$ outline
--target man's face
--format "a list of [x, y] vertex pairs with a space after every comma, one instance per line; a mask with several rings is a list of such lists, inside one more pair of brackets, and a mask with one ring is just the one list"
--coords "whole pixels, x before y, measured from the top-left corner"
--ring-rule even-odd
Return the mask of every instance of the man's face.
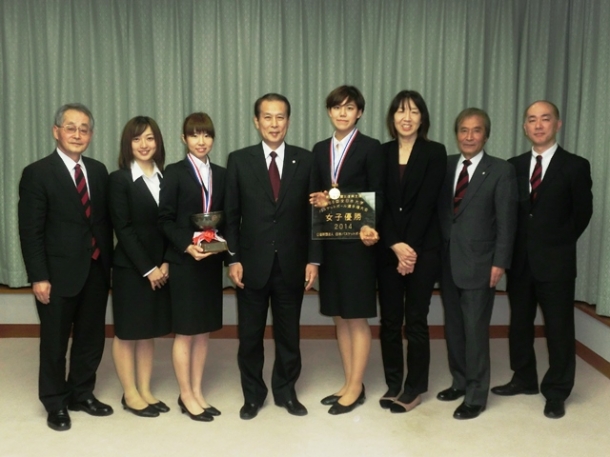
[[258, 117], [254, 117], [254, 123], [256, 128], [259, 132], [264, 142], [273, 150], [277, 149], [283, 142], [288, 130], [289, 123], [289, 119], [287, 111], [287, 105], [282, 101], [273, 101], [265, 100], [261, 103]]
[[558, 118], [553, 108], [550, 104], [543, 102], [538, 102], [529, 107], [526, 113], [524, 125], [524, 130], [525, 134], [531, 142], [535, 151], [542, 152], [548, 149], [556, 143], [556, 135], [562, 124]]
[[470, 159], [475, 155], [482, 150], [487, 140], [484, 119], [475, 115], [464, 119], [458, 127], [457, 135], [456, 137], [459, 150], [466, 159]]
[[60, 150], [76, 161], [87, 148], [92, 138], [92, 132], [89, 117], [85, 114], [76, 110], [67, 110], [64, 115], [61, 127], [53, 126], [53, 135], [56, 140], [57, 146]]

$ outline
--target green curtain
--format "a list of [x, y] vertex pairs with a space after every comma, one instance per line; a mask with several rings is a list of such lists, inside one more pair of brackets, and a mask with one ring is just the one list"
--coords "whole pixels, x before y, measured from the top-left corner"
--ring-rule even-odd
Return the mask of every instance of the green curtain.
[[260, 140], [252, 124], [254, 99], [269, 91], [284, 93], [291, 101], [293, 110], [287, 142], [309, 148], [332, 131], [324, 110], [324, 98], [331, 89], [343, 83], [356, 84], [364, 93], [367, 103], [360, 130], [383, 141], [389, 139], [384, 127], [385, 110], [394, 94], [404, 88], [419, 90], [428, 102], [432, 120], [431, 137], [446, 144], [450, 152], [456, 152], [452, 127], [457, 112], [470, 105], [487, 109], [493, 122], [487, 151], [506, 159], [529, 149], [521, 129], [523, 108], [541, 97], [554, 101], [561, 109], [564, 126], [558, 138], [563, 147], [592, 161], [595, 204], [593, 220], [579, 243], [577, 298], [597, 305], [600, 314], [610, 315], [610, 284], [603, 279], [610, 266], [610, 246], [600, 242], [610, 228], [610, 189], [606, 183], [610, 148], [608, 129], [609, 110], [610, 44], [610, 3], [606, 0], [97, 0], [1, 0], [0, 5], [0, 131], [2, 194], [0, 205], [0, 283], [15, 287], [28, 285], [19, 248], [16, 211], [19, 177], [24, 166], [50, 153], [54, 146], [51, 129], [55, 109], [64, 102], [79, 101], [91, 107], [97, 124], [88, 155], [104, 162], [111, 171], [116, 169], [120, 132], [127, 119], [139, 114], [154, 116], [163, 131], [168, 151], [168, 163], [181, 159], [185, 153], [179, 139], [182, 119], [195, 109], [209, 112], [218, 132], [211, 160], [224, 166], [229, 152]]

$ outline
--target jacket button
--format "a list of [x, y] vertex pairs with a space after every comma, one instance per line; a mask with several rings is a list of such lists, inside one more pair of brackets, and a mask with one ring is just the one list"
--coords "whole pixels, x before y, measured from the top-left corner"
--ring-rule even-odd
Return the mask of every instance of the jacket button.
[[402, 207], [400, 207], [399, 210], [399, 212], [402, 212]]

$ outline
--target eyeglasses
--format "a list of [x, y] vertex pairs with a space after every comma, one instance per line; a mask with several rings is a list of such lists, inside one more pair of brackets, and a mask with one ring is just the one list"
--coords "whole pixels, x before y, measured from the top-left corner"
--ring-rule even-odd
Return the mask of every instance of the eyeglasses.
[[90, 135], [91, 131], [91, 129], [87, 126], [76, 127], [76, 126], [72, 124], [67, 124], [69, 125], [62, 126], [58, 126], [58, 128], [63, 128], [66, 133], [70, 135], [75, 135], [77, 131], [81, 134], [81, 135], [86, 136]]

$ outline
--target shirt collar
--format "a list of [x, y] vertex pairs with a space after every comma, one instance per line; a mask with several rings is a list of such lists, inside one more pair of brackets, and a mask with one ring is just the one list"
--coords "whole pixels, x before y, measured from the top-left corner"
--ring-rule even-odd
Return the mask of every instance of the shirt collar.
[[[130, 169], [131, 169], [131, 173], [132, 179], [134, 182], [141, 177], [143, 177], [147, 178], [146, 176], [139, 165], [136, 161], [132, 161]], [[156, 163], [154, 161], [153, 164], [154, 168], [152, 173], [151, 178], [157, 175], [162, 178], [162, 174], [158, 168]]]
[[58, 154], [66, 166], [69, 170], [73, 170], [75, 166], [78, 163], [83, 169], [84, 167], [84, 163], [81, 155], [79, 158], [78, 162], [76, 162], [57, 147], [56, 148], [56, 152], [57, 150]]
[[209, 169], [210, 165], [210, 161], [209, 157], [207, 157], [207, 161], [205, 163], [198, 158], [194, 155], [190, 153], [189, 152], [189, 156], [198, 169], [207, 168]]
[[[472, 169], [476, 168], [476, 167], [480, 162], [482, 159], [484, 154], [484, 150], [481, 150], [481, 151], [474, 155], [472, 158], [468, 159], [471, 163]], [[464, 156], [460, 154], [461, 156], [459, 163], [462, 164], [463, 160], [467, 160]]]
[[534, 151], [533, 146], [531, 151], [534, 159], [538, 156], [538, 155], [543, 157], [543, 161], [546, 158], [550, 159], [554, 154], [556, 151], [558, 147], [558, 143], [555, 143], [555, 144], [546, 150], [541, 153], [540, 154]]
[[285, 149], [285, 142], [281, 142], [283, 143], [276, 149], [272, 149], [263, 141], [262, 140], [262, 145], [264, 152], [265, 158], [268, 158], [270, 153], [274, 150], [276, 152], [277, 156], [276, 160], [283, 160], [284, 153]]

